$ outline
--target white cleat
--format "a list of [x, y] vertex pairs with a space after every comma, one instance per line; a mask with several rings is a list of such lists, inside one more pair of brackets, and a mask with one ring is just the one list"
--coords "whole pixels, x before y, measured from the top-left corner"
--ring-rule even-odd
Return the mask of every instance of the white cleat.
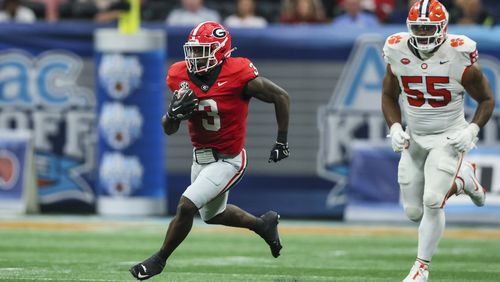
[[406, 278], [402, 281], [405, 282], [427, 282], [428, 280], [429, 273], [428, 269], [428, 265], [420, 262], [421, 261], [416, 261]]
[[[476, 164], [464, 161], [461, 168], [457, 178], [463, 182], [463, 192], [468, 195], [476, 206], [483, 206], [485, 202], [485, 189], [481, 185], [475, 175], [476, 169]], [[458, 192], [461, 193], [462, 191]]]

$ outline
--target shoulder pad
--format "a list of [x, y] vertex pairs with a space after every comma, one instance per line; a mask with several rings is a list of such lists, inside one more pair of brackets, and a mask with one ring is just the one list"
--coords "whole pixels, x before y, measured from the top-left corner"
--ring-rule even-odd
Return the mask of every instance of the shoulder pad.
[[399, 32], [401, 33], [396, 33], [389, 36], [387, 38], [384, 45], [384, 48], [400, 48], [400, 46], [407, 46], [405, 45], [409, 37], [409, 34], [406, 32]]
[[168, 70], [168, 76], [178, 76], [178, 75], [182, 70], [186, 68], [185, 62], [183, 61], [179, 61], [173, 64], [172, 64]]
[[464, 35], [457, 35], [449, 34], [447, 40], [445, 44], [449, 44], [453, 50], [460, 54], [460, 57], [463, 57], [467, 63], [467, 65], [472, 64], [476, 62], [478, 58], [478, 54], [475, 41], [471, 39]]
[[465, 52], [470, 53], [476, 50], [476, 42], [464, 35], [455, 35], [450, 34], [448, 37], [447, 44], [448, 44], [458, 52]]
[[383, 56], [386, 63], [391, 64], [393, 63], [391, 58], [395, 57], [395, 52], [397, 52], [402, 49], [406, 48], [406, 44], [410, 35], [406, 32], [401, 32], [388, 36], [385, 42], [383, 49]]

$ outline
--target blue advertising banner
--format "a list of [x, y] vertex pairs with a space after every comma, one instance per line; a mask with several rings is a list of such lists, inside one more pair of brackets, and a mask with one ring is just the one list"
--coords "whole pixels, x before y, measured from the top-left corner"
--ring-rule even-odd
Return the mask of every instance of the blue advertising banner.
[[[144, 50], [139, 45], [134, 53], [134, 39], [111, 30], [97, 31], [96, 77], [98, 128], [97, 159], [98, 180], [97, 184], [99, 196], [98, 203], [98, 210], [102, 213], [138, 213], [141, 208], [137, 203], [139, 199], [146, 201], [153, 201], [143, 213], [148, 214], [152, 207], [157, 206], [158, 210], [150, 213], [160, 214], [165, 211], [166, 199], [164, 168], [164, 161], [163, 130], [159, 123], [164, 113], [165, 70], [164, 65], [166, 53], [162, 43]], [[109, 42], [113, 40], [123, 39], [132, 41], [126, 49], [117, 42]], [[134, 207], [125, 207], [124, 203], [133, 198], [135, 202]], [[159, 34], [163, 40], [163, 34]], [[149, 205], [145, 203], [142, 207]], [[125, 208], [120, 212], [121, 207]]]
[[0, 211], [13, 212], [24, 212], [26, 204], [25, 200], [26, 196], [26, 184], [29, 170], [26, 162], [28, 158], [27, 154], [29, 149], [30, 139], [29, 134], [21, 134], [17, 132], [0, 131]]
[[[61, 201], [69, 200], [73, 203], [66, 205], [68, 211], [92, 211], [94, 203], [94, 192], [89, 182], [92, 178], [95, 156], [95, 138], [93, 134], [95, 115], [95, 97], [91, 89], [80, 85], [77, 81], [81, 75], [84, 64], [80, 57], [67, 51], [55, 49], [33, 55], [21, 49], [7, 49], [0, 52], [0, 129], [13, 129], [32, 130], [35, 148], [37, 153], [37, 167], [39, 194], [39, 200], [43, 210], [52, 210], [53, 205], [58, 206]], [[24, 47], [26, 43], [20, 43], [20, 48]], [[66, 209], [57, 207], [58, 212]]]
[[[159, 118], [163, 114], [164, 98], [164, 71], [153, 71], [166, 63], [167, 59], [155, 53], [127, 52], [95, 52], [94, 47], [94, 32], [101, 26], [90, 23], [63, 22], [28, 25], [0, 23], [0, 128], [33, 130], [41, 211], [63, 211], [95, 212], [97, 194], [101, 193], [106, 196], [160, 196], [160, 192], [151, 187], [164, 185], [166, 171], [161, 171], [159, 162], [163, 157]], [[310, 144], [297, 146], [312, 148], [306, 155], [317, 155], [317, 172], [291, 177], [285, 173], [278, 176], [279, 181], [268, 175], [248, 175], [232, 194], [236, 202], [254, 211], [259, 211], [258, 202], [244, 193], [259, 194], [261, 198], [273, 197], [275, 206], [294, 214], [339, 217], [347, 203], [347, 187], [353, 176], [350, 169], [354, 142], [364, 142], [372, 146], [387, 144], [385, 123], [380, 112], [379, 97], [385, 64], [381, 56], [381, 48], [386, 35], [406, 30], [405, 26], [388, 26], [366, 29], [335, 29], [331, 26], [295, 26], [273, 25], [264, 29], [232, 29], [233, 45], [239, 48], [237, 55], [257, 60], [289, 61], [293, 63], [312, 62], [331, 63], [342, 70], [341, 78], [337, 73], [331, 73], [332, 88], [330, 98], [325, 106], [323, 97], [314, 97], [309, 103], [323, 103], [316, 116], [320, 149]], [[500, 64], [500, 27], [488, 28], [450, 26], [450, 33], [464, 34], [477, 42], [480, 63], [494, 90], [497, 107], [493, 119], [481, 133], [479, 146], [499, 146]], [[169, 51], [169, 59], [183, 59], [182, 46], [190, 29], [153, 24], [143, 27], [167, 32], [163, 44]], [[124, 74], [111, 66], [117, 62], [124, 65], [130, 77], [120, 81], [113, 73]], [[119, 183], [112, 177], [117, 171], [130, 171], [125, 183]], [[287, 68], [280, 67], [270, 74], [282, 78], [287, 75]], [[273, 183], [289, 193], [274, 194], [267, 183]], [[476, 105], [470, 98], [466, 98], [466, 111], [469, 115]], [[301, 194], [310, 197], [310, 203], [300, 204]], [[291, 83], [286, 89], [296, 87], [295, 91], [301, 93], [305, 90]], [[137, 66], [141, 66], [141, 83], [137, 82]], [[485, 179], [497, 179], [488, 175], [487, 168], [482, 171]], [[301, 130], [300, 125], [291, 124], [296, 133]], [[301, 162], [300, 156], [294, 160], [293, 150], [290, 162]], [[98, 164], [112, 169], [99, 171]], [[105, 60], [110, 68], [100, 70]], [[116, 116], [122, 117], [123, 123], [116, 123]], [[127, 96], [119, 96], [128, 91], [134, 94]], [[185, 172], [182, 182], [190, 177]], [[178, 198], [177, 193], [171, 200], [175, 202]], [[122, 163], [123, 167], [108, 165]], [[173, 175], [174, 182], [181, 178]], [[94, 65], [95, 58], [100, 64]]]

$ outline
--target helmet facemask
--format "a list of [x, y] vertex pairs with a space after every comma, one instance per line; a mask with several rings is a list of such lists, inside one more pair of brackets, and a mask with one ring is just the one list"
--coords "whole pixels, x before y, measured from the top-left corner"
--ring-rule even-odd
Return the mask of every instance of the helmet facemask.
[[410, 44], [415, 48], [423, 52], [429, 52], [433, 50], [440, 45], [445, 41], [446, 34], [447, 22], [446, 21], [436, 22], [428, 22], [420, 20], [416, 21], [409, 21], [408, 19], [407, 23], [408, 29], [411, 36]]
[[221, 60], [219, 61], [216, 56], [218, 50], [224, 46], [220, 42], [203, 43], [190, 41], [186, 43], [185, 42], [184, 47], [185, 61], [187, 65], [189, 72], [198, 74], [207, 72], [211, 69], [215, 67], [223, 61]]

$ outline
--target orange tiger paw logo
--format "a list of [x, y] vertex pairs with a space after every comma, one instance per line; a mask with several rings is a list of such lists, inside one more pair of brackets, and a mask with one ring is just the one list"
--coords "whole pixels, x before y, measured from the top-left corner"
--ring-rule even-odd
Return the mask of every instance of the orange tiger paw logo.
[[402, 37], [398, 35], [393, 35], [395, 36], [391, 36], [388, 40], [388, 43], [392, 45], [395, 44], [399, 43], [401, 41]]
[[456, 47], [460, 46], [464, 44], [464, 40], [460, 38], [455, 38], [451, 40], [451, 45], [452, 47]]

